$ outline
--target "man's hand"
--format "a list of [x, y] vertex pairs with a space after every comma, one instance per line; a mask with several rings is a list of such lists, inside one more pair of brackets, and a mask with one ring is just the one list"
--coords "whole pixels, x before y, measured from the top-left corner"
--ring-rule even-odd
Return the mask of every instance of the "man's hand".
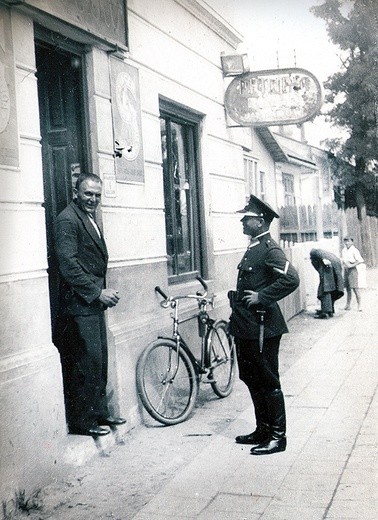
[[248, 307], [252, 305], [255, 305], [259, 303], [258, 294], [257, 292], [250, 290], [245, 290], [244, 293], [246, 293], [244, 297], [243, 296], [243, 301], [245, 301]]
[[117, 291], [113, 289], [108, 289], [108, 288], [102, 290], [100, 295], [97, 299], [107, 307], [114, 307], [118, 302], [120, 298]]

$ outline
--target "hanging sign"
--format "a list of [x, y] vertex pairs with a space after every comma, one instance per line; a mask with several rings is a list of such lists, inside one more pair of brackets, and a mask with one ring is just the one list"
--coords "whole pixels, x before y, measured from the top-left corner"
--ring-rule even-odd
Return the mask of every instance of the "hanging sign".
[[235, 77], [228, 86], [225, 96], [225, 105], [228, 116], [242, 126], [265, 126], [298, 124], [309, 120], [319, 112], [322, 104], [322, 93], [320, 84], [316, 77], [305, 69], [297, 68], [286, 68], [284, 69], [268, 70], [251, 72]]

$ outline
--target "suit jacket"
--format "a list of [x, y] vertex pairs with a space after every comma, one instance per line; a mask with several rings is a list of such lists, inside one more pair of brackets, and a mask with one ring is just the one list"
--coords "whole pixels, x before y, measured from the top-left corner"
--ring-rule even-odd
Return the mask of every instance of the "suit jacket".
[[[284, 318], [277, 302], [295, 290], [299, 284], [299, 278], [297, 272], [287, 259], [283, 251], [275, 241], [271, 238], [270, 234], [265, 234], [249, 247], [238, 266], [239, 271], [236, 289], [231, 300], [232, 314], [230, 318], [230, 329], [233, 336], [248, 339], [258, 339], [260, 330], [260, 314], [256, 311], [265, 310], [264, 321], [264, 338], [279, 336], [288, 331]], [[252, 290], [258, 293], [259, 304], [247, 307], [243, 299], [246, 290]]]
[[[326, 293], [331, 293], [334, 301], [342, 297], [344, 293], [343, 289], [344, 287], [344, 282], [342, 274], [342, 267], [341, 260], [331, 252], [320, 249], [312, 249], [310, 253], [310, 257], [312, 265], [318, 272], [320, 281], [317, 294], [318, 299], [324, 297]], [[325, 259], [329, 261], [331, 265], [325, 265], [323, 261]]]
[[80, 209], [75, 202], [71, 202], [57, 217], [56, 226], [56, 253], [58, 260], [59, 270], [62, 278], [60, 298], [60, 310], [62, 314], [77, 315], [89, 315], [103, 312], [105, 307], [98, 299], [105, 284], [108, 256], [106, 245], [103, 236], [99, 237], [87, 214]]

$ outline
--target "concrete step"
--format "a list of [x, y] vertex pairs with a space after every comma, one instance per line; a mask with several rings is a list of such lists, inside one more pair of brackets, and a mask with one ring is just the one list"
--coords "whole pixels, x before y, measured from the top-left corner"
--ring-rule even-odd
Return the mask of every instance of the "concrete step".
[[94, 438], [89, 436], [67, 434], [67, 436], [63, 459], [64, 464], [71, 466], [77, 467], [85, 465], [89, 460], [96, 456], [107, 456], [116, 445], [124, 444], [124, 437], [130, 428], [129, 428], [127, 424], [115, 427], [109, 427], [110, 433], [111, 434]]

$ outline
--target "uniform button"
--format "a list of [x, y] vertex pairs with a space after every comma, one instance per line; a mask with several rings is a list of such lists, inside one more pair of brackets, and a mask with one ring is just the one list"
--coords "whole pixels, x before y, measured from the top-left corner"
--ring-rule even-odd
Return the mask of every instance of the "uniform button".
[[252, 269], [252, 267], [249, 267], [248, 270], [251, 271]]

